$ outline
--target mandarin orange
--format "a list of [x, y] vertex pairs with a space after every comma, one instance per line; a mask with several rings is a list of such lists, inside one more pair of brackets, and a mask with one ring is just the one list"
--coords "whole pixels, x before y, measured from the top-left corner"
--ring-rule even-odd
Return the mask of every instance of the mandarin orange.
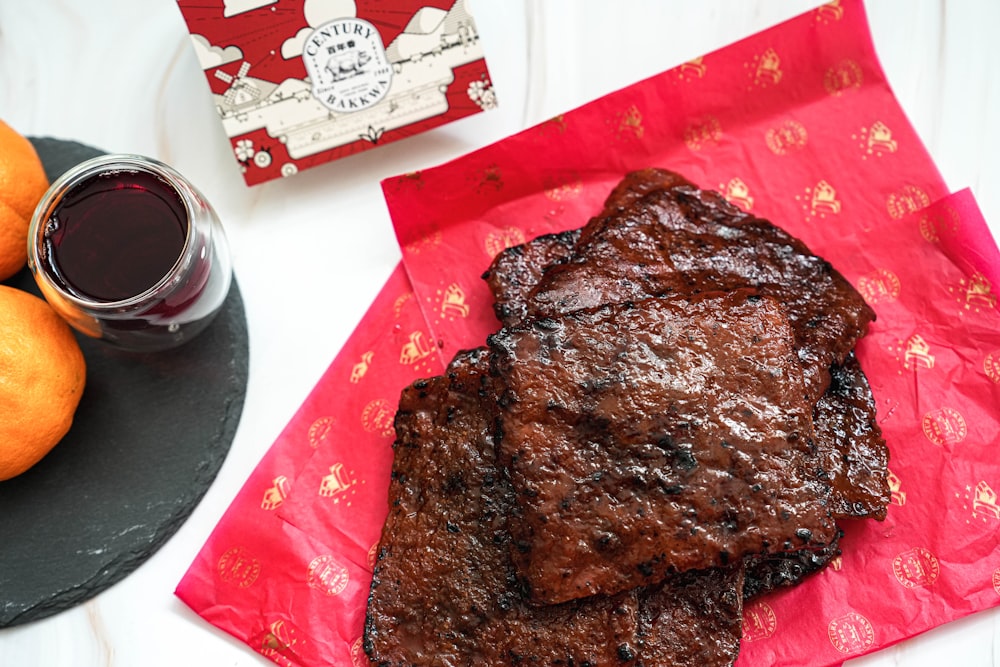
[[32, 144], [22, 135], [0, 120], [0, 280], [4, 280], [15, 274], [25, 265], [27, 258], [27, 238], [29, 225], [33, 212], [49, 185], [43, 166]]
[[69, 327], [44, 300], [18, 289], [0, 285], [0, 481], [9, 479], [24, 472], [41, 460], [67, 433], [71, 425], [85, 385], [86, 367], [82, 352]]

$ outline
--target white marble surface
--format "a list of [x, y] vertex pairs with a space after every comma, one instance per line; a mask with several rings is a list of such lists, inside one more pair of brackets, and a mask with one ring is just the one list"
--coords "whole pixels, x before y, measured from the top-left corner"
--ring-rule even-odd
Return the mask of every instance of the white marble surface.
[[[5, 1], [0, 4], [0, 116], [24, 134], [75, 139], [107, 150], [145, 153], [172, 164], [201, 187], [225, 221], [246, 306], [251, 345], [249, 386], [243, 417], [230, 454], [218, 478], [187, 524], [149, 561], [121, 583], [83, 605], [40, 622], [0, 631], [0, 667], [266, 665], [266, 660], [200, 620], [171, 594], [175, 585], [244, 480], [339, 349], [400, 256], [378, 185], [380, 178], [438, 164], [811, 8], [816, 0], [628, 0], [477, 0], [473, 6], [501, 105], [498, 110], [281, 181], [247, 189], [235, 167], [178, 10], [172, 0]], [[996, 236], [1000, 234], [1000, 53], [995, 32], [1000, 25], [1000, 4], [991, 0], [869, 0], [868, 9], [878, 52], [899, 99], [952, 189], [971, 186]], [[1000, 665], [1000, 609], [959, 621], [850, 664], [865, 667], [958, 665], [976, 667]], [[615, 67], [608, 66], [607, 49], [615, 51]]]

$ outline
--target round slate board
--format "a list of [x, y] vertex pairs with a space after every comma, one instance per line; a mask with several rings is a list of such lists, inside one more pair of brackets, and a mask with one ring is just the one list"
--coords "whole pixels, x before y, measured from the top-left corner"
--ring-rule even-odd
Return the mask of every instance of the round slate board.
[[[144, 354], [123, 352], [78, 335], [87, 364], [87, 384], [70, 432], [40, 463], [19, 477], [0, 483], [0, 628], [46, 617], [85, 601], [122, 579], [152, 555], [186, 520], [213, 481], [230, 447], [243, 408], [248, 370], [248, 341], [242, 300], [235, 280], [223, 309], [205, 332], [176, 350]], [[77, 143], [51, 139], [32, 139], [51, 179], [101, 151]], [[39, 294], [27, 268], [4, 283]]]

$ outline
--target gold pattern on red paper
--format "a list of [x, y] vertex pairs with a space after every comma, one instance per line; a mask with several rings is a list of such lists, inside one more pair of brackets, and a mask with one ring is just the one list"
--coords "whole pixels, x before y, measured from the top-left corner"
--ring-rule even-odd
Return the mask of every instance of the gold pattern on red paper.
[[326, 554], [317, 557], [310, 562], [306, 575], [306, 582], [308, 586], [329, 596], [337, 596], [345, 590], [349, 582], [349, 573], [348, 569], [336, 561], [332, 555]]
[[407, 245], [406, 248], [409, 253], [417, 255], [427, 251], [435, 249], [441, 244], [442, 234], [438, 228], [434, 230]]
[[946, 206], [926, 213], [919, 219], [919, 228], [922, 236], [929, 242], [938, 243], [943, 235], [954, 235], [958, 230], [961, 222], [958, 212], [950, 206]]
[[842, 570], [843, 566], [843, 559], [841, 555], [838, 555], [831, 559], [829, 563], [829, 567], [834, 571], [838, 572]]
[[829, 215], [836, 215], [840, 213], [842, 208], [842, 203], [837, 197], [836, 189], [825, 179], [819, 181], [815, 186], [805, 188], [804, 195], [796, 195], [795, 199], [799, 201], [808, 219], [818, 218], [822, 219]]
[[423, 332], [418, 330], [411, 333], [402, 347], [400, 352], [399, 363], [405, 365], [413, 365], [429, 356], [433, 351], [433, 347]]
[[921, 424], [924, 435], [930, 441], [939, 446], [952, 445], [957, 444], [964, 440], [968, 432], [966, 421], [960, 412], [950, 407], [943, 407], [927, 413], [923, 416]]
[[272, 479], [272, 485], [265, 490], [261, 503], [262, 510], [271, 511], [277, 509], [285, 500], [290, 490], [290, 484], [286, 476], [280, 475]]
[[887, 210], [890, 216], [894, 219], [900, 219], [909, 214], [917, 212], [926, 207], [931, 203], [928, 195], [922, 188], [912, 185], [906, 185], [899, 190], [889, 195], [886, 202]]
[[771, 637], [775, 632], [777, 625], [777, 620], [773, 609], [763, 601], [756, 601], [744, 606], [742, 617], [742, 637], [744, 641], [750, 642], [757, 641]]
[[359, 483], [355, 476], [355, 471], [346, 469], [343, 463], [338, 462], [328, 468], [329, 472], [321, 480], [318, 494], [322, 497], [333, 499], [333, 504], [340, 504], [342, 499], [347, 507], [352, 505], [351, 499], [356, 493], [355, 486]]
[[892, 561], [893, 573], [900, 584], [907, 588], [927, 587], [934, 584], [940, 573], [940, 563], [937, 557], [927, 549], [920, 547], [916, 547], [898, 554]]
[[414, 292], [406, 292], [395, 299], [393, 306], [393, 312], [396, 319], [400, 318], [403, 309], [407, 302], [409, 302], [414, 296]]
[[567, 128], [567, 122], [564, 114], [560, 114], [542, 122], [539, 126], [540, 131], [544, 134], [550, 131], [554, 131], [560, 134], [564, 134]]
[[819, 7], [815, 10], [816, 18], [817, 23], [825, 24], [841, 20], [844, 14], [844, 9], [841, 4], [841, 0], [834, 0]]
[[363, 649], [363, 636], [359, 636], [353, 643], [351, 647], [351, 658], [353, 667], [369, 667], [371, 663], [368, 658]]
[[802, 124], [792, 119], [786, 119], [779, 124], [768, 129], [765, 133], [765, 142], [769, 150], [778, 155], [785, 155], [796, 152], [804, 148], [808, 141], [808, 132]]
[[890, 350], [894, 352], [902, 368], [897, 373], [902, 374], [902, 370], [915, 371], [922, 369], [933, 369], [935, 362], [935, 357], [931, 352], [929, 344], [918, 334], [914, 334], [905, 341], [898, 341], [894, 347], [890, 346]]
[[324, 442], [329, 435], [335, 422], [335, 418], [331, 416], [320, 417], [313, 421], [308, 430], [307, 437], [311, 448], [316, 449]]
[[722, 130], [720, 122], [713, 116], [705, 116], [691, 121], [683, 133], [683, 139], [688, 148], [694, 151], [717, 145], [720, 141], [722, 137]]
[[863, 72], [860, 66], [852, 60], [847, 59], [839, 62], [825, 72], [823, 83], [826, 90], [830, 95], [839, 96], [850, 90], [860, 88], [863, 82]]
[[378, 550], [379, 543], [377, 542], [372, 544], [368, 551], [366, 560], [367, 564], [370, 569], [374, 569], [377, 560]]
[[259, 576], [261, 569], [260, 561], [252, 556], [245, 548], [237, 546], [230, 549], [223, 554], [217, 564], [217, 570], [221, 580], [239, 588], [247, 588], [254, 584]]
[[727, 183], [719, 185], [719, 188], [730, 203], [748, 212], [752, 210], [753, 206], [754, 200], [746, 183], [737, 176]]
[[831, 642], [838, 651], [845, 654], [853, 654], [861, 652], [871, 647], [874, 642], [874, 628], [867, 618], [856, 612], [850, 612], [830, 621], [828, 628], [828, 635]]
[[623, 111], [616, 113], [615, 117], [616, 125], [616, 132], [619, 139], [631, 137], [642, 139], [644, 135], [643, 117], [637, 106], [633, 104], [628, 107]]
[[495, 192], [500, 191], [503, 187], [503, 180], [501, 171], [499, 165], [494, 163], [487, 166], [474, 176], [476, 183], [476, 192], [480, 194], [486, 191], [491, 191]]
[[769, 48], [760, 54], [753, 57], [750, 62], [744, 63], [744, 68], [748, 70], [753, 83], [751, 87], [759, 87], [764, 88], [778, 84], [782, 80], [783, 74], [781, 67], [781, 60], [774, 48]]
[[902, 489], [902, 483], [899, 477], [893, 473], [891, 469], [887, 469], [887, 482], [890, 493], [890, 503], [899, 506], [905, 506], [907, 495]]
[[470, 312], [470, 307], [466, 301], [466, 293], [458, 283], [452, 283], [442, 290], [438, 290], [437, 295], [439, 299], [439, 311], [440, 317], [452, 320], [456, 318], [467, 318]]
[[707, 69], [704, 60], [704, 56], [700, 56], [692, 60], [686, 62], [677, 67], [675, 71], [678, 79], [682, 81], [690, 81], [696, 78], [703, 78]]
[[901, 284], [899, 278], [891, 270], [880, 268], [859, 278], [857, 287], [867, 303], [874, 305], [880, 303], [893, 301], [898, 298], [901, 290]]
[[574, 177], [546, 188], [544, 191], [545, 196], [552, 201], [556, 202], [569, 200], [577, 198], [583, 190], [583, 184], [579, 177], [575, 176]]
[[992, 578], [992, 582], [994, 591], [1000, 596], [1000, 568], [993, 571]]
[[950, 286], [949, 290], [956, 298], [962, 309], [960, 313], [968, 311], [979, 313], [983, 310], [996, 308], [997, 298], [992, 292], [992, 285], [985, 275], [977, 271], [968, 277], [960, 279], [957, 285]]
[[[980, 521], [984, 523], [994, 520], [1000, 520], [1000, 508], [996, 491], [984, 480], [979, 480], [974, 488], [966, 484], [965, 493], [960, 497], [958, 493], [954, 495], [964, 502], [963, 509], [971, 509], [971, 519]], [[972, 523], [968, 519], [965, 523]]]
[[394, 434], [393, 423], [395, 415], [395, 410], [392, 404], [385, 399], [379, 399], [373, 400], [366, 405], [362, 412], [361, 419], [364, 430], [370, 433], [375, 433], [386, 437]]
[[516, 227], [511, 226], [500, 230], [490, 232], [486, 237], [484, 241], [484, 248], [488, 257], [492, 258], [507, 248], [523, 244], [526, 240], [525, 236], [522, 230]]
[[983, 368], [986, 375], [992, 382], [1000, 384], [1000, 350], [994, 350], [986, 355], [983, 362]]
[[350, 383], [357, 384], [364, 378], [372, 362], [374, 354], [373, 351], [367, 351], [361, 355], [361, 357], [359, 361], [353, 365], [349, 379]]
[[294, 655], [294, 649], [300, 642], [298, 636], [299, 632], [292, 624], [284, 620], [280, 619], [271, 623], [261, 639], [261, 644], [258, 648], [258, 652], [282, 667], [295, 667], [296, 664], [288, 654]]
[[894, 153], [898, 150], [898, 143], [892, 136], [891, 130], [882, 121], [877, 121], [870, 126], [860, 128], [859, 133], [852, 135], [852, 139], [859, 142], [862, 153], [862, 160], [866, 160], [870, 156], [881, 157], [885, 154]]

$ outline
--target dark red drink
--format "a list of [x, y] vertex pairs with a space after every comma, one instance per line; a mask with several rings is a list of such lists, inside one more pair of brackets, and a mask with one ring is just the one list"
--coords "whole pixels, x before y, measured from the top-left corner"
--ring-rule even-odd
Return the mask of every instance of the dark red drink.
[[202, 195], [173, 169], [157, 161], [136, 156], [120, 155], [102, 157], [83, 163], [55, 181], [36, 211], [30, 232], [29, 263], [45, 298], [78, 330], [129, 349], [147, 351], [174, 347], [204, 329], [222, 306], [231, 283], [231, 267], [226, 238], [217, 217]]
[[108, 172], [80, 182], [65, 195], [50, 216], [46, 235], [44, 260], [48, 268], [69, 292], [92, 301], [115, 302], [133, 298], [147, 291], [164, 278], [180, 257], [187, 235], [187, 216], [183, 202], [175, 190], [153, 174], [141, 172]]

